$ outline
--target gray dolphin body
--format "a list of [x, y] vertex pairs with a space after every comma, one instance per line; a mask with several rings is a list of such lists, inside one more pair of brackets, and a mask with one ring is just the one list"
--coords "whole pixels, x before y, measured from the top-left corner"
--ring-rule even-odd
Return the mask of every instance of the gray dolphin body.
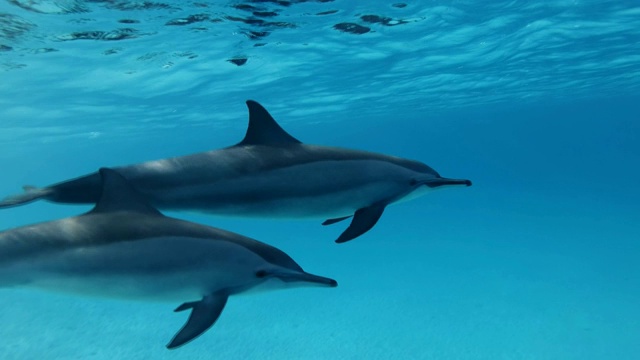
[[192, 310], [188, 321], [167, 346], [173, 348], [183, 345], [203, 333], [214, 324], [224, 307], [229, 296], [255, 289], [279, 288], [304, 285], [337, 286], [336, 281], [304, 272], [298, 264], [282, 251], [261, 242], [223, 230], [163, 216], [129, 185], [125, 179], [113, 170], [101, 169], [100, 174], [104, 180], [104, 191], [94, 209], [84, 215], [8, 230], [0, 233], [0, 287], [21, 286], [55, 291], [97, 296], [156, 301], [186, 301], [174, 311]]
[[[472, 181], [443, 178], [432, 168], [420, 162], [371, 152], [304, 144], [285, 132], [261, 105], [253, 101], [247, 101], [249, 112], [249, 125], [244, 139], [234, 146], [202, 153], [153, 161], [116, 168], [140, 192], [145, 195], [150, 203], [159, 209], [196, 211], [224, 215], [267, 217], [319, 217], [330, 218], [323, 223], [327, 225], [352, 217], [351, 224], [336, 241], [343, 242], [356, 238], [373, 227], [388, 204], [418, 196], [436, 188], [459, 185], [470, 186]], [[14, 206], [40, 199], [62, 203], [94, 203], [100, 196], [100, 175], [95, 173], [42, 188], [25, 187], [26, 193], [6, 198], [0, 202], [0, 208]]]

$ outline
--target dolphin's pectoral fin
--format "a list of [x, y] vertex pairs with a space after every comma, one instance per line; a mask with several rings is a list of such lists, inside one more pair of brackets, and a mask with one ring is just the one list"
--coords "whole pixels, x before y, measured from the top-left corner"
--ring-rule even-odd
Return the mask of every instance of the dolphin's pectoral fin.
[[336, 241], [336, 243], [342, 243], [353, 239], [363, 234], [372, 228], [377, 222], [381, 216], [385, 208], [385, 205], [376, 205], [357, 210], [355, 213], [352, 221], [348, 228], [342, 233]]
[[328, 219], [321, 224], [323, 225], [329, 225], [334, 224], [341, 221], [345, 220], [352, 217], [354, 215], [348, 215], [350, 216], [346, 216], [337, 218]]
[[204, 297], [201, 301], [191, 302], [184, 303], [174, 310], [176, 312], [192, 309], [191, 313], [187, 322], [173, 338], [167, 346], [168, 349], [173, 349], [183, 345], [191, 341], [209, 329], [213, 325], [220, 315], [228, 299], [228, 295], [217, 294], [213, 294]]

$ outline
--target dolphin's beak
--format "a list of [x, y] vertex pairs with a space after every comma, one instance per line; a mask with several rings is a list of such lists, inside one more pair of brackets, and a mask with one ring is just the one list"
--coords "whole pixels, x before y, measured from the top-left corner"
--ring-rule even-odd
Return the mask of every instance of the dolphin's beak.
[[326, 287], [337, 287], [337, 281], [333, 279], [311, 274], [304, 272], [288, 272], [286, 273], [277, 273], [273, 275], [279, 278], [285, 282], [302, 282], [307, 283], [310, 285], [314, 285]]
[[434, 188], [442, 186], [454, 185], [458, 185], [471, 186], [472, 184], [473, 183], [469, 180], [465, 179], [459, 179], [439, 178], [433, 178], [435, 179], [430, 179], [426, 181], [425, 180], [425, 185], [429, 186], [430, 188]]
[[315, 284], [319, 286], [328, 287], [337, 287], [337, 281], [333, 279], [320, 276], [311, 274], [305, 272], [303, 277], [298, 280], [299, 281], [303, 281], [309, 283]]

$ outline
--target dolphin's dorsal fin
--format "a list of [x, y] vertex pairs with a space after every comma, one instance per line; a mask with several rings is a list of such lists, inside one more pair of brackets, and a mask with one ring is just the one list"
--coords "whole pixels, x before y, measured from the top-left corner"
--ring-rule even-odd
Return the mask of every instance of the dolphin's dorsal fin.
[[249, 111], [249, 123], [245, 137], [238, 145], [268, 145], [273, 146], [293, 144], [300, 144], [301, 142], [289, 134], [278, 124], [264, 107], [255, 101], [249, 99], [246, 103]]
[[163, 215], [147, 202], [146, 198], [133, 188], [129, 181], [116, 171], [108, 168], [101, 168], [99, 171], [102, 181], [102, 193], [100, 199], [90, 213], [102, 212], [127, 211], [158, 215]]

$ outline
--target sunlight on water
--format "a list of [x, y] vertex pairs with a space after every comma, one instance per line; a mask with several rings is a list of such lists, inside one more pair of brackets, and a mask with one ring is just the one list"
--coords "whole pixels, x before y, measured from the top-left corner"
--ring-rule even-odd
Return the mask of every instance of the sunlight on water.
[[[640, 42], [640, 9], [635, 2], [613, 2], [557, 1], [532, 3], [513, 1], [483, 4], [461, 1], [438, 1], [377, 6], [354, 5], [343, 2], [258, 2], [244, 6], [239, 2], [216, 3], [148, 2], [17, 1], [0, 2], [0, 43], [1, 93], [2, 141], [16, 141], [26, 136], [13, 126], [28, 124], [42, 135], [51, 134], [50, 122], [73, 124], [77, 136], [95, 133], [106, 127], [133, 134], [172, 122], [195, 124], [227, 121], [243, 116], [241, 104], [246, 98], [277, 99], [276, 109], [281, 113], [292, 113], [293, 121], [315, 112], [340, 111], [363, 118], [374, 117], [393, 108], [409, 108], [418, 111], [458, 108], [466, 106], [583, 97], [596, 93], [610, 97], [638, 90]], [[362, 34], [335, 28], [342, 23], [353, 23], [370, 30]], [[89, 127], [83, 118], [95, 118], [101, 128]], [[127, 122], [112, 119], [115, 111]], [[126, 100], [128, 107], [118, 106]]]

